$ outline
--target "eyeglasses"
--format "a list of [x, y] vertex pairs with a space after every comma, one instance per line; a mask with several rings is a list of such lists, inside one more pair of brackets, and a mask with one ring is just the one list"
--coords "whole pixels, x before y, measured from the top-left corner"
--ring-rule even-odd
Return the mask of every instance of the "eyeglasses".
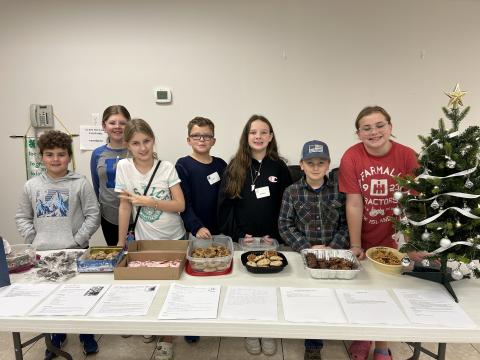
[[358, 129], [360, 132], [367, 133], [371, 132], [374, 129], [376, 129], [380, 131], [386, 128], [384, 127], [389, 124], [387, 123], [389, 122], [381, 122], [383, 123], [378, 123], [373, 126], [367, 126], [361, 127]]
[[192, 139], [196, 141], [209, 141], [213, 139], [215, 137], [212, 135], [205, 135], [197, 134], [193, 134], [189, 136]]

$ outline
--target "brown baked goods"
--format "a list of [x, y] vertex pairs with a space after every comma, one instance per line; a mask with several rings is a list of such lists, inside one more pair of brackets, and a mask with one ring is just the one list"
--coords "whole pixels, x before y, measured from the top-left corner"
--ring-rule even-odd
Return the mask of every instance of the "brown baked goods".
[[331, 257], [328, 259], [317, 259], [315, 253], [309, 253], [305, 256], [308, 268], [319, 269], [342, 270], [352, 270], [356, 268], [353, 262], [344, 258], [336, 257]]

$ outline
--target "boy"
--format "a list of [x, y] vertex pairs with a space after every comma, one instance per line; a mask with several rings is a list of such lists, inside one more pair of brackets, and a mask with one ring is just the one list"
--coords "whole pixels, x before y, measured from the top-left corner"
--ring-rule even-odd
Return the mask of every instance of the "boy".
[[196, 117], [188, 123], [188, 132], [187, 143], [192, 147], [192, 155], [179, 158], [176, 164], [176, 169], [181, 180], [181, 186], [185, 199], [185, 210], [181, 214], [186, 230], [196, 237], [202, 239], [211, 239], [213, 234], [218, 234], [217, 211], [217, 203], [220, 181], [226, 167], [226, 162], [220, 158], [214, 157], [209, 154], [216, 141], [214, 134], [214, 123], [209, 119], [201, 117]]
[[[99, 227], [100, 215], [97, 200], [93, 189], [84, 176], [69, 171], [68, 167], [72, 154], [72, 140], [70, 136], [59, 131], [52, 130], [41, 135], [38, 141], [39, 150], [47, 172], [29, 180], [25, 183], [23, 193], [15, 217], [17, 228], [27, 243], [31, 243], [39, 250], [50, 250], [72, 248], [87, 248], [91, 237]], [[81, 334], [80, 338], [86, 355], [98, 352], [98, 346], [92, 334]], [[61, 348], [66, 342], [66, 334], [52, 334], [52, 342], [57, 348]], [[58, 356], [47, 349], [45, 353], [45, 360], [53, 359]]]
[[[210, 119], [202, 117], [196, 117], [189, 122], [187, 128], [188, 132], [187, 143], [192, 147], [192, 154], [178, 159], [176, 163], [176, 170], [181, 180], [180, 184], [185, 198], [185, 209], [181, 214], [186, 230], [199, 239], [211, 239], [213, 235], [218, 234], [217, 209], [217, 203], [221, 177], [222, 177], [227, 164], [223, 159], [211, 156], [210, 151], [216, 141], [214, 134], [214, 124]], [[185, 341], [192, 343], [199, 341], [199, 336], [185, 336]]]
[[[300, 166], [306, 175], [287, 188], [284, 193], [279, 218], [279, 231], [286, 244], [290, 245], [296, 252], [308, 248], [332, 248], [339, 249], [348, 248], [349, 244], [348, 231], [345, 212], [345, 195], [338, 192], [337, 172], [332, 172], [329, 178], [326, 174], [329, 170], [330, 158], [328, 146], [324, 142], [313, 140], [304, 144], [300, 162]], [[304, 360], [320, 360], [323, 341], [306, 339]]]

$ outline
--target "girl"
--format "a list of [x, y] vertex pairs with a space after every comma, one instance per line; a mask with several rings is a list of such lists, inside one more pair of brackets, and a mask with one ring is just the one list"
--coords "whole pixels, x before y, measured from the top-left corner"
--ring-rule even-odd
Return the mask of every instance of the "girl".
[[[184, 197], [180, 185], [180, 181], [174, 166], [169, 161], [159, 161], [154, 151], [155, 137], [151, 128], [146, 121], [139, 119], [133, 119], [126, 126], [124, 132], [124, 139], [131, 157], [118, 161], [115, 191], [120, 192], [118, 245], [123, 247], [125, 243], [131, 214], [136, 216], [136, 212], [140, 211], [134, 231], [136, 239], [154, 240], [159, 239], [185, 239], [185, 230], [179, 212], [183, 211], [185, 206]], [[170, 360], [173, 356], [172, 336], [165, 336], [158, 340], [155, 360]], [[153, 341], [153, 337], [145, 336], [145, 342]], [[145, 195], [144, 193], [151, 179], [152, 180]]]
[[[292, 183], [290, 173], [284, 161], [280, 159], [273, 129], [271, 124], [265, 117], [253, 114], [244, 127], [236, 154], [230, 162], [223, 177], [219, 195], [219, 201], [218, 218], [221, 232], [231, 236], [236, 241], [242, 237], [248, 238], [257, 237], [272, 237], [281, 241], [278, 231], [278, 219], [283, 193], [286, 187]], [[259, 338], [246, 338], [245, 345], [248, 352], [252, 354], [258, 354], [262, 351], [270, 356], [276, 352], [276, 339], [262, 339], [261, 344]]]
[[[355, 123], [356, 133], [361, 142], [349, 148], [343, 156], [340, 164], [339, 185], [340, 191], [346, 193], [346, 207], [347, 221], [349, 230], [351, 251], [362, 260], [365, 256], [364, 250], [374, 246], [385, 246], [396, 248], [396, 243], [392, 237], [394, 233], [393, 227], [389, 219], [393, 214], [393, 209], [397, 202], [393, 197], [393, 193], [400, 189], [393, 178], [397, 176], [414, 173], [414, 169], [418, 166], [414, 150], [391, 140], [392, 127], [390, 115], [382, 108], [378, 106], [371, 106], [363, 109], [358, 115]], [[371, 345], [371, 341], [354, 341], [349, 349], [352, 359], [359, 360], [367, 359]], [[392, 360], [391, 353], [386, 342], [375, 342], [374, 360]]]
[[125, 158], [128, 152], [125, 144], [123, 138], [125, 126], [130, 119], [130, 114], [124, 106], [120, 105], [113, 105], [106, 108], [103, 113], [102, 122], [102, 126], [107, 135], [107, 144], [96, 148], [92, 153], [90, 164], [92, 183], [98, 200], [100, 205], [101, 215], [101, 226], [104, 237], [108, 246], [115, 246], [118, 241], [118, 214], [119, 200], [114, 191], [115, 185], [116, 167], [119, 160]]

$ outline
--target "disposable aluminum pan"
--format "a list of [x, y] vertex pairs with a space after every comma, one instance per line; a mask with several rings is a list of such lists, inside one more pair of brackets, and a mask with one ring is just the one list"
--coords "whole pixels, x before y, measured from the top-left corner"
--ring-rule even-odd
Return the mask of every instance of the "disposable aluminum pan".
[[[305, 268], [310, 274], [313, 278], [320, 279], [346, 279], [348, 280], [353, 278], [362, 270], [362, 266], [356, 257], [352, 252], [348, 250], [332, 249], [303, 249], [301, 253]], [[343, 270], [321, 269], [315, 269], [307, 267], [306, 256], [309, 253], [314, 253], [318, 259], [325, 259], [327, 260], [334, 257], [343, 258], [350, 261], [354, 263], [355, 269], [351, 270]]]

